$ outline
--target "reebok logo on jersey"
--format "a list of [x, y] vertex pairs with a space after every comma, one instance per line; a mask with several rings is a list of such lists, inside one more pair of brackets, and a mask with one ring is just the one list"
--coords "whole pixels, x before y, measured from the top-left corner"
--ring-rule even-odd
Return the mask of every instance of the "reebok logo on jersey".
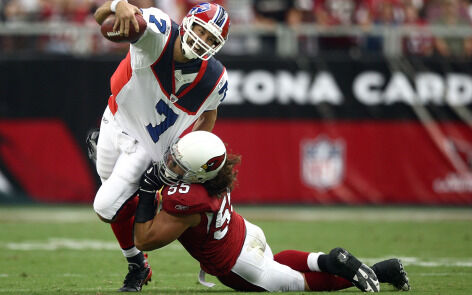
[[176, 206], [175, 204], [175, 209], [183, 211], [184, 210], [188, 210], [189, 208], [189, 206], [186, 206], [178, 204]]

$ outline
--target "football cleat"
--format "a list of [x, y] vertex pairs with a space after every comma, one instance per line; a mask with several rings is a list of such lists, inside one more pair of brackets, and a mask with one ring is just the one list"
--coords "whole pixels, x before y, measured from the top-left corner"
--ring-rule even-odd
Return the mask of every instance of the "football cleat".
[[409, 291], [411, 287], [410, 288], [409, 280], [407, 276], [407, 272], [405, 271], [401, 261], [402, 260], [395, 258], [379, 262], [373, 265], [372, 268], [376, 274], [380, 282], [385, 283], [389, 283], [393, 285], [397, 290]]
[[[151, 281], [152, 274], [152, 270], [148, 264], [147, 260], [144, 260], [144, 264], [140, 265], [135, 263], [128, 263], [128, 269], [129, 271], [124, 280], [123, 285], [118, 291], [123, 292], [138, 292], [142, 290], [142, 285], [147, 285], [149, 281]], [[147, 257], [146, 253], [145, 255], [146, 259]]]
[[364, 292], [380, 292], [380, 286], [379, 282], [375, 273], [371, 268], [364, 264], [346, 250], [342, 248], [336, 248], [331, 250], [329, 254], [331, 262], [335, 269], [334, 274], [335, 274], [348, 280], [352, 283], [359, 289]]
[[99, 128], [95, 128], [90, 130], [89, 131], [87, 135], [86, 140], [86, 141], [89, 159], [95, 163], [96, 163], [97, 155], [97, 144], [100, 131], [100, 129]]

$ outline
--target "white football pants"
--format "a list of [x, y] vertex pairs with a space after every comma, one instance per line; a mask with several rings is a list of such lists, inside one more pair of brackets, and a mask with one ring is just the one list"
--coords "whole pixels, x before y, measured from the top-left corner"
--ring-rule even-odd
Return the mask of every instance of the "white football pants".
[[304, 291], [305, 284], [303, 275], [299, 272], [294, 270], [287, 266], [274, 261], [273, 254], [267, 242], [264, 234], [261, 228], [245, 220], [246, 230], [246, 238], [241, 253], [232, 269], [232, 271], [249, 282], [264, 289], [272, 292], [281, 291]]
[[114, 117], [108, 107], [107, 107], [102, 118], [100, 129], [100, 133], [97, 145], [97, 160], [96, 165], [97, 171], [101, 179], [102, 184], [97, 193], [93, 205], [95, 212], [105, 219], [111, 220], [126, 201], [136, 192], [139, 187], [140, 178], [151, 163], [151, 159], [140, 144], [133, 138], [123, 132], [119, 125], [114, 119]]

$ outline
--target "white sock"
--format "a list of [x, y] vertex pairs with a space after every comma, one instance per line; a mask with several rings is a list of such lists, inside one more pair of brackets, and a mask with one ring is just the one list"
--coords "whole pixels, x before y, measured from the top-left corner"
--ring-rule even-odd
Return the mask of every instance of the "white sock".
[[325, 254], [326, 253], [321, 252], [317, 252], [317, 253], [312, 252], [308, 255], [307, 260], [307, 264], [310, 270], [312, 271], [321, 272], [321, 271], [318, 264], [318, 259], [320, 255]]
[[131, 257], [135, 256], [141, 252], [134, 246], [131, 248], [126, 250], [122, 249], [122, 252], [124, 256], [128, 258]]

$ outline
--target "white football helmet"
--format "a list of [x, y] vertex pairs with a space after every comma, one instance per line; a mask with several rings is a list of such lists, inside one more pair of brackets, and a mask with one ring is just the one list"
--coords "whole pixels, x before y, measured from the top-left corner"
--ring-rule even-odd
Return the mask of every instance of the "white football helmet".
[[[179, 33], [181, 37], [181, 42], [184, 55], [186, 58], [191, 59], [199, 58], [203, 60], [207, 60], [221, 49], [227, 39], [229, 32], [230, 22], [229, 15], [223, 7], [217, 4], [209, 3], [200, 3], [192, 8], [183, 19], [179, 29]], [[198, 24], [215, 36], [217, 43], [213, 46], [206, 44], [193, 30], [193, 25]], [[203, 53], [199, 54], [197, 48], [203, 48]], [[189, 45], [188, 40], [193, 40], [193, 44]]]
[[226, 149], [224, 144], [218, 136], [206, 131], [194, 131], [180, 138], [175, 144], [171, 145], [159, 164], [159, 177], [166, 185], [174, 185], [180, 182], [191, 183], [203, 183], [214, 178], [225, 164], [226, 158]]

